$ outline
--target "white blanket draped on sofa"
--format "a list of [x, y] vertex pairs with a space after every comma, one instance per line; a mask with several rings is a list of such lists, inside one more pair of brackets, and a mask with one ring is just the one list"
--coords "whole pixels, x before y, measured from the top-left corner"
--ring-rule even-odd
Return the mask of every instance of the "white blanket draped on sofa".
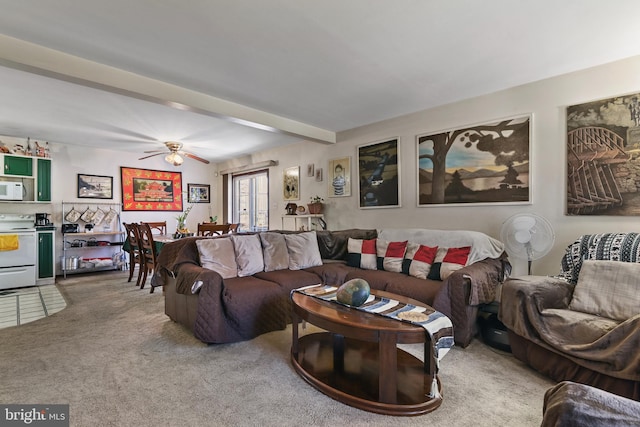
[[386, 228], [384, 229], [378, 229], [378, 238], [389, 241], [409, 241], [428, 246], [457, 247], [471, 246], [471, 251], [466, 265], [488, 258], [499, 258], [504, 250], [504, 244], [498, 240], [480, 232], [461, 230], [441, 230], [419, 229], [409, 229], [405, 228], [399, 229]]

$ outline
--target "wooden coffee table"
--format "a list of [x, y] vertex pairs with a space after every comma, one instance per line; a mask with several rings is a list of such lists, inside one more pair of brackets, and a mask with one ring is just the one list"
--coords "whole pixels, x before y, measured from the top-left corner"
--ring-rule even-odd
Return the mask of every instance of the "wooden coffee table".
[[[293, 333], [291, 358], [294, 369], [310, 384], [325, 394], [343, 403], [368, 411], [389, 415], [418, 415], [430, 412], [438, 408], [442, 402], [442, 397], [431, 398], [429, 394], [435, 371], [433, 360], [433, 347], [424, 328], [320, 299], [294, 291], [291, 296], [293, 311]], [[424, 362], [396, 346], [402, 343], [424, 343]], [[421, 306], [426, 304], [412, 299], [382, 291], [373, 291], [375, 295]], [[300, 336], [298, 325], [301, 319], [325, 331]], [[442, 386], [437, 378], [439, 391]]]

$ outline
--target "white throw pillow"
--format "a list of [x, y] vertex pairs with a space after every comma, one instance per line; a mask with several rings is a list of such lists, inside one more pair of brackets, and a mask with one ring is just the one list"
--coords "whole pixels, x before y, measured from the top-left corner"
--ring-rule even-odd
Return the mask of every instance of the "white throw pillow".
[[584, 260], [582, 265], [569, 307], [572, 310], [588, 313], [617, 320], [624, 321], [640, 313], [640, 263], [600, 260]]
[[253, 235], [233, 235], [230, 237], [233, 242], [235, 251], [236, 261], [238, 268], [238, 277], [247, 277], [264, 270], [263, 252], [259, 235], [255, 234]]
[[235, 255], [233, 242], [228, 238], [213, 238], [209, 239], [202, 239], [195, 241], [199, 252], [201, 267], [216, 271], [225, 279], [237, 277], [238, 273], [238, 268]]
[[314, 266], [322, 265], [322, 260], [315, 231], [311, 231], [295, 234], [286, 234], [284, 235], [289, 256], [289, 269], [294, 270], [298, 270]]

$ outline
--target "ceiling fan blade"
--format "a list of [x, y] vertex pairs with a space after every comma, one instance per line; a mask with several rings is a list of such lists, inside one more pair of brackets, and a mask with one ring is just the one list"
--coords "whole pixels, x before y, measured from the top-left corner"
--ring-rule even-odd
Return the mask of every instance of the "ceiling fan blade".
[[149, 151], [144, 151], [144, 153], [159, 153], [166, 152], [166, 150], [147, 150]]
[[181, 151], [179, 154], [192, 159], [202, 162], [206, 164], [207, 164], [211, 163], [207, 160], [190, 153]]
[[163, 151], [164, 152], [158, 152], [160, 153], [153, 154], [139, 158], [139, 160], [141, 160], [152, 157], [165, 154], [169, 154], [167, 153]]

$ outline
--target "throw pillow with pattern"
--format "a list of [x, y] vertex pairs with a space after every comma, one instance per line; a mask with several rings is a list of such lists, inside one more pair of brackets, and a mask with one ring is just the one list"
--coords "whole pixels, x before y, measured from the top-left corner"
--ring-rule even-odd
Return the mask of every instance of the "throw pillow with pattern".
[[437, 246], [432, 247], [412, 242], [409, 242], [407, 246], [407, 250], [403, 261], [402, 272], [417, 278], [426, 279], [428, 276], [435, 259], [438, 248]]
[[377, 269], [382, 270], [396, 272], [402, 272], [402, 265], [407, 246], [407, 241], [397, 242], [390, 242], [385, 240], [377, 239], [376, 245], [377, 257]]
[[455, 271], [465, 266], [467, 262], [470, 253], [471, 247], [467, 247], [453, 248], [439, 247], [437, 251], [435, 259], [431, 269], [428, 275], [428, 278], [434, 280], [444, 280], [450, 276]]
[[377, 264], [376, 239], [371, 239], [369, 240], [349, 238], [347, 246], [347, 264], [354, 267], [372, 270], [377, 270]]

